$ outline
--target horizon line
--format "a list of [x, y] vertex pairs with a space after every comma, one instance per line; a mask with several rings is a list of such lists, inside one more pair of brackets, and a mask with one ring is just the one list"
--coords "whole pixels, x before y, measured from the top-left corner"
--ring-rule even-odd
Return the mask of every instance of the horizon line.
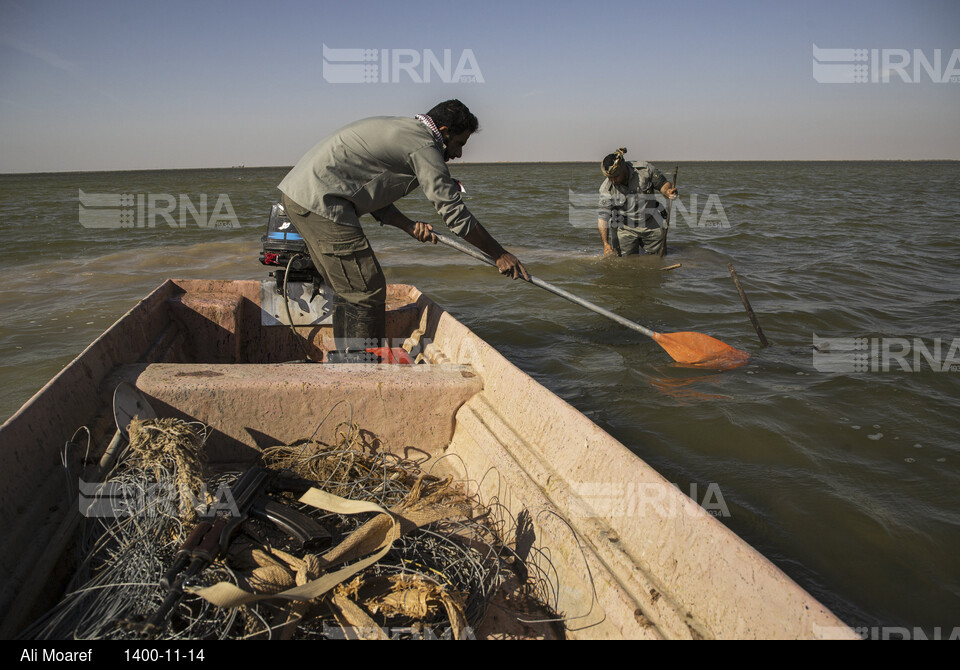
[[[77, 174], [178, 171], [292, 169], [294, 165], [257, 165], [253, 166], [239, 165], [223, 166], [151, 168], [119, 168], [107, 169], [11, 172], [0, 172], [0, 176], [13, 176]], [[873, 158], [833, 159], [826, 158], [822, 159], [696, 159], [652, 160], [646, 161], [652, 163], [817, 163], [831, 162], [835, 163], [868, 162], [960, 162], [960, 159], [940, 158]], [[543, 164], [595, 164], [597, 160], [563, 160], [547, 161], [525, 160], [490, 160], [486, 161], [457, 161], [456, 165], [504, 165], [513, 164], [518, 165]]]

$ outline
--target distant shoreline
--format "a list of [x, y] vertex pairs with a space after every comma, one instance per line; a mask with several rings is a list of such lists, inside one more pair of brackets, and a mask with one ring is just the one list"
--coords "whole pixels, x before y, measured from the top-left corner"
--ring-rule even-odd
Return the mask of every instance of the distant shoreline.
[[[97, 170], [76, 170], [29, 172], [0, 172], [0, 177], [28, 176], [33, 175], [110, 174], [148, 172], [226, 171], [279, 170], [290, 170], [293, 166], [220, 166], [198, 167], [109, 169]], [[650, 158], [644, 159], [654, 164], [661, 163], [682, 163], [686, 164], [709, 163], [738, 163], [742, 164], [753, 163], [958, 163], [960, 159], [944, 159], [940, 158], [922, 159], [729, 159], [658, 160]], [[594, 160], [546, 161], [458, 161], [452, 166], [491, 165], [590, 165], [599, 162]]]

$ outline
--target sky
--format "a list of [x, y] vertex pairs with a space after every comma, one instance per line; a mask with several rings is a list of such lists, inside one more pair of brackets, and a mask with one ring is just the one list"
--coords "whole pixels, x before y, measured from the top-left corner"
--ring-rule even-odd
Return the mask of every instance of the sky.
[[462, 99], [479, 118], [481, 129], [466, 145], [463, 161], [593, 161], [623, 145], [633, 160], [789, 160], [960, 159], [960, 3], [955, 0], [705, 1], [540, 2], [485, 0], [481, 2], [311, 1], [106, 1], [0, 0], [0, 173], [8, 173], [292, 165], [318, 140], [355, 119], [378, 115], [411, 116], [449, 98]]

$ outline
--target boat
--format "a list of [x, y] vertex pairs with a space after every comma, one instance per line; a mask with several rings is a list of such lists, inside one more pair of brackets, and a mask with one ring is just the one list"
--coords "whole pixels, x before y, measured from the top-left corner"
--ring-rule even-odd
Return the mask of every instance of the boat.
[[[88, 427], [99, 457], [117, 430], [112, 406], [114, 390], [123, 382], [136, 386], [159, 416], [179, 416], [212, 427], [205, 447], [211, 464], [243, 464], [252, 461], [265, 444], [289, 444], [316, 430], [318, 440], [334, 427], [318, 418], [345, 401], [357, 425], [406, 458], [412, 453], [438, 470], [465, 482], [481, 501], [494, 500], [524, 531], [527, 558], [549, 582], [550, 610], [557, 613], [547, 636], [580, 639], [856, 639], [851, 629], [775, 565], [587, 417], [523, 372], [438, 304], [409, 284], [388, 286], [387, 325], [391, 364], [333, 364], [322, 362], [334, 346], [328, 314], [311, 312], [305, 297], [276, 301], [277, 289], [269, 280], [168, 280], [136, 304], [38, 392], [0, 428], [4, 467], [0, 501], [4, 532], [0, 549], [2, 637], [9, 640], [54, 602], [63, 586], [70, 549], [64, 538], [65, 519], [76, 516], [76, 499], [65, 500], [61, 454], [80, 426]], [[542, 628], [491, 607], [477, 637], [544, 637]], [[324, 294], [313, 289], [313, 302], [324, 303]]]

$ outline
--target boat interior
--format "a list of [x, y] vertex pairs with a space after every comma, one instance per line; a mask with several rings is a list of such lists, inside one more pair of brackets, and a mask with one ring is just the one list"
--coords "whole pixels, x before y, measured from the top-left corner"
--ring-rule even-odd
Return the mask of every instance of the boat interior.
[[[95, 464], [117, 429], [111, 394], [124, 381], [143, 392], [158, 416], [202, 422], [211, 428], [205, 447], [211, 468], [250, 464], [264, 448], [306, 439], [330, 443], [344, 422], [357, 424], [376, 447], [419, 462], [432, 471], [464, 482], [484, 505], [493, 501], [509, 517], [512, 536], [504, 539], [529, 564], [522, 574], [543, 580], [544, 612], [520, 617], [507, 607], [491, 608], [478, 637], [623, 639], [776, 637], [851, 637], [847, 628], [795, 583], [598, 426], [516, 367], [413, 286], [392, 285], [388, 287], [387, 335], [391, 349], [408, 362], [376, 365], [322, 363], [333, 346], [332, 328], [322, 315], [278, 309], [267, 295], [274, 290], [267, 281], [168, 280], [128, 312], [42, 389], [0, 431], [7, 467], [0, 493], [0, 510], [4, 523], [0, 567], [6, 575], [0, 595], [7, 638], [42, 611], [62, 588], [66, 546], [55, 544], [77, 502], [63, 498], [64, 454], [73, 473]], [[66, 450], [82, 425], [90, 432], [93, 453]], [[641, 504], [622, 507], [618, 501], [642, 491]]]

